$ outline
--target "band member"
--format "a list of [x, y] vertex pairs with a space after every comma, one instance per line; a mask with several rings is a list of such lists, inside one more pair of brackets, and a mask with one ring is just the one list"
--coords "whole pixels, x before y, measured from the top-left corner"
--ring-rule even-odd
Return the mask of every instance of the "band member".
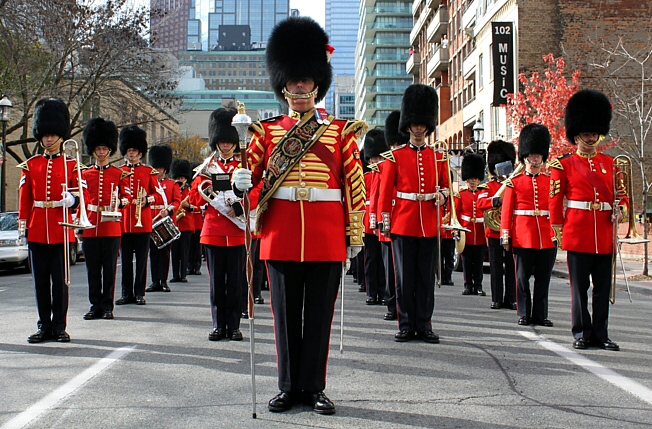
[[[550, 279], [556, 256], [556, 245], [553, 241], [554, 233], [550, 225], [549, 198], [550, 179], [548, 175], [540, 172], [548, 157], [551, 138], [547, 128], [539, 124], [529, 124], [522, 129], [519, 138], [519, 161], [525, 165], [525, 172], [506, 180], [506, 186], [501, 214], [501, 243], [507, 251], [513, 249], [517, 280], [517, 313], [519, 317], [518, 325], [534, 324], [552, 328], [553, 324], [548, 318], [548, 296]], [[529, 278], [534, 274], [533, 298], [530, 292]]]
[[463, 295], [476, 295], [487, 296], [482, 287], [483, 275], [483, 263], [486, 250], [486, 241], [484, 233], [484, 221], [483, 212], [478, 205], [478, 197], [487, 191], [486, 185], [479, 183], [484, 180], [485, 170], [485, 163], [483, 157], [477, 154], [464, 155], [461, 167], [461, 177], [466, 183], [467, 187], [459, 191], [459, 194], [455, 196], [456, 212], [459, 216], [460, 225], [470, 230], [470, 232], [466, 232], [465, 245], [461, 256], [463, 265], [464, 285]]
[[69, 295], [69, 287], [65, 280], [64, 239], [74, 244], [74, 231], [69, 227], [67, 238], [64, 233], [65, 228], [59, 224], [64, 221], [64, 207], [68, 209], [66, 222], [70, 223], [72, 219], [71, 212], [79, 203], [79, 199], [66, 190], [77, 186], [76, 161], [62, 153], [62, 142], [70, 137], [70, 117], [67, 105], [59, 98], [43, 98], [35, 104], [32, 134], [44, 150], [43, 155], [36, 155], [17, 166], [22, 169], [19, 187], [19, 200], [18, 229], [20, 238], [26, 237], [38, 311], [37, 332], [28, 337], [28, 343], [38, 343], [49, 340], [55, 340], [59, 342], [70, 342], [70, 337], [66, 331], [67, 315]]
[[[172, 148], [168, 145], [156, 145], [149, 148], [148, 162], [157, 172], [157, 185], [154, 201], [150, 206], [154, 224], [165, 218], [171, 217], [174, 224], [174, 216], [181, 201], [179, 186], [174, 180], [166, 177], [170, 169], [173, 156]], [[167, 292], [171, 291], [167, 283], [169, 273], [171, 242], [159, 249], [153, 239], [149, 241], [149, 248], [150, 270], [152, 283], [146, 288], [146, 292], [162, 291]]]
[[[82, 249], [84, 254], [88, 280], [90, 309], [82, 318], [89, 320], [100, 318], [113, 320], [114, 297], [118, 254], [121, 237], [121, 217], [119, 209], [125, 196], [124, 189], [129, 173], [109, 163], [110, 156], [117, 151], [118, 131], [114, 123], [99, 117], [90, 119], [84, 130], [83, 139], [87, 154], [95, 158], [95, 164], [81, 173], [86, 185], [84, 197], [88, 219], [94, 227], [82, 231]], [[102, 214], [113, 215], [110, 218]]]
[[434, 88], [421, 84], [413, 84], [406, 89], [403, 98], [398, 131], [410, 137], [409, 143], [385, 154], [386, 159], [382, 171], [379, 204], [383, 234], [391, 236], [395, 273], [399, 332], [395, 334], [395, 341], [401, 342], [408, 341], [415, 336], [426, 342], [439, 343], [439, 336], [433, 332], [431, 320], [434, 308], [434, 285], [438, 254], [437, 249], [437, 237], [439, 233], [437, 226], [438, 207], [447, 199], [446, 192], [449, 187], [447, 165], [442, 154], [426, 144], [426, 138], [435, 130], [438, 105], [438, 98]]
[[453, 236], [453, 229], [444, 228], [444, 224], [448, 223], [450, 218], [448, 206], [444, 206], [442, 209], [442, 220], [440, 232], [441, 240], [441, 267], [442, 271], [441, 276], [441, 284], [444, 285], [453, 286], [452, 275], [455, 263], [455, 240]]
[[364, 154], [369, 164], [369, 171], [364, 173], [365, 186], [367, 194], [365, 224], [364, 247], [363, 251], [365, 266], [364, 271], [367, 296], [366, 305], [385, 304], [385, 272], [382, 259], [382, 252], [378, 234], [376, 214], [370, 211], [372, 195], [378, 195], [378, 189], [380, 177], [376, 163], [384, 159], [380, 155], [389, 149], [384, 139], [384, 132], [379, 129], [369, 130], [365, 137], [364, 146]]
[[[213, 328], [208, 335], [209, 341], [218, 341], [226, 337], [239, 342], [244, 338], [239, 328], [241, 313], [241, 278], [244, 274], [245, 249], [244, 222], [238, 214], [242, 214], [242, 206], [231, 190], [227, 191], [212, 188], [214, 181], [217, 186], [218, 176], [226, 176], [219, 181], [225, 184], [228, 189], [230, 185], [229, 176], [239, 163], [234, 156], [234, 152], [239, 150], [239, 138], [236, 130], [231, 124], [233, 117], [237, 112], [233, 109], [220, 108], [211, 113], [209, 123], [209, 144], [213, 152], [198, 169], [192, 185], [190, 200], [190, 204], [195, 205], [206, 204], [206, 199], [211, 200], [205, 212], [205, 219], [201, 235], [201, 241], [206, 252], [209, 277], [211, 314]], [[205, 189], [211, 189], [216, 195], [209, 196]]]
[[[507, 250], [500, 244], [500, 232], [485, 225], [485, 235], [488, 245], [492, 302], [490, 309], [506, 308], [516, 310], [516, 289], [514, 259], [511, 249]], [[499, 213], [502, 206], [503, 196], [497, 194], [503, 186], [496, 168], [497, 163], [510, 162], [513, 170], [516, 159], [516, 152], [514, 144], [499, 140], [490, 143], [487, 147], [487, 165], [492, 179], [486, 183], [488, 190], [479, 194], [477, 206], [484, 211], [492, 209]]]
[[267, 64], [273, 89], [278, 99], [288, 103], [291, 113], [252, 124], [253, 137], [246, 154], [251, 170], [239, 169], [234, 174], [234, 186], [244, 191], [253, 185], [263, 182], [259, 200], [257, 220], [261, 243], [261, 259], [267, 261], [277, 356], [279, 393], [267, 403], [269, 410], [275, 412], [287, 411], [303, 395], [303, 401], [313, 406], [314, 411], [321, 414], [335, 413], [335, 406], [324, 393], [331, 325], [344, 262], [360, 251], [362, 241], [365, 194], [357, 138], [366, 128], [365, 122], [336, 119], [314, 105], [325, 97], [332, 80], [332, 70], [328, 59], [332, 49], [328, 44], [328, 36], [316, 22], [307, 17], [291, 17], [278, 24], [272, 31], [267, 46]]
[[[191, 237], [191, 241], [189, 253], [189, 266], [188, 275], [201, 275], [202, 257], [202, 246], [200, 242], [201, 231], [203, 226], [203, 212], [202, 207], [206, 204], [205, 202], [200, 206], [191, 205], [192, 209], [193, 223], [195, 229]], [[193, 171], [201, 164], [197, 162], [193, 162], [191, 165], [191, 171]], [[191, 176], [190, 182], [192, 182], [192, 178]]]
[[188, 271], [189, 261], [189, 254], [192, 235], [195, 229], [194, 224], [194, 218], [192, 214], [193, 207], [189, 201], [192, 176], [192, 172], [190, 164], [187, 160], [178, 159], [172, 162], [171, 169], [171, 174], [172, 178], [177, 184], [176, 188], [180, 191], [180, 196], [181, 202], [177, 209], [175, 216], [175, 221], [180, 231], [181, 235], [177, 240], [173, 241], [171, 246], [172, 268], [172, 277], [171, 282], [179, 281], [184, 283], [187, 282], [186, 275]]
[[[576, 152], [550, 162], [551, 170], [550, 197], [551, 222], [562, 248], [567, 251], [567, 260], [571, 290], [571, 329], [575, 340], [572, 347], [585, 350], [591, 344], [613, 352], [619, 350], [619, 346], [608, 338], [609, 297], [614, 241], [612, 235], [613, 223], [622, 220], [629, 204], [625, 195], [614, 195], [613, 174], [613, 158], [596, 149], [609, 131], [612, 114], [610, 102], [603, 93], [593, 90], [581, 90], [571, 97], [566, 107], [565, 117], [566, 135], [568, 141], [578, 147]], [[592, 298], [592, 321], [588, 306], [588, 290], [593, 283]], [[612, 207], [616, 197], [621, 197], [617, 210]], [[563, 198], [567, 198], [567, 207], [564, 213]]]
[[[152, 227], [152, 213], [150, 205], [154, 202], [158, 187], [157, 170], [141, 162], [142, 157], [146, 154], [148, 149], [146, 132], [134, 124], [121, 129], [119, 136], [119, 147], [121, 155], [125, 157], [125, 164], [120, 167], [123, 171], [129, 173], [127, 186], [125, 190], [128, 202], [122, 209], [122, 229], [123, 233], [121, 242], [122, 280], [122, 296], [114, 303], [118, 305], [131, 304], [143, 305], [147, 304], [144, 298], [147, 278], [147, 262], [150, 238]], [[133, 263], [134, 253], [136, 261], [135, 277]]]

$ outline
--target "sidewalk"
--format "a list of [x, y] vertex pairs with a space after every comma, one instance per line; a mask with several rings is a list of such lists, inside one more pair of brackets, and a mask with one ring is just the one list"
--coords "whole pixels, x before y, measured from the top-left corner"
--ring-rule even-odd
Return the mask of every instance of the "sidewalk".
[[[642, 277], [641, 275], [643, 268], [642, 256], [623, 254], [623, 262], [628, 277], [629, 287], [632, 294], [640, 294], [652, 296], [652, 277], [648, 280], [632, 280], [632, 278], [638, 279]], [[561, 278], [568, 278], [568, 271], [566, 263], [566, 251], [558, 250], [555, 264], [552, 274]], [[616, 265], [616, 281], [618, 293], [617, 300], [622, 299], [627, 299], [626, 286], [622, 271], [622, 267], [619, 258]], [[652, 263], [649, 263], [648, 268], [650, 273], [652, 273]]]

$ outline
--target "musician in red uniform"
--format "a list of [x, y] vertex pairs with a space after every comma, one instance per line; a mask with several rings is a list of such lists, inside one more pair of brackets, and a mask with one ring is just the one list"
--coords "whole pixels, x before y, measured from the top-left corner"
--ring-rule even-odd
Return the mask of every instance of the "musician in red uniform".
[[[229, 177], [239, 163], [234, 156], [234, 152], [239, 150], [239, 138], [236, 130], [231, 124], [233, 117], [237, 112], [233, 109], [220, 108], [211, 113], [209, 123], [209, 144], [213, 152], [197, 170], [191, 189], [190, 204], [195, 205], [206, 204], [206, 200], [211, 200], [205, 212], [205, 218], [200, 240], [205, 249], [209, 276], [211, 317], [213, 327], [208, 336], [209, 341], [218, 341], [225, 338], [240, 342], [244, 337], [239, 329], [241, 313], [241, 290], [245, 253], [244, 219], [235, 212], [242, 213], [242, 206], [231, 190], [225, 190], [230, 187]], [[227, 185], [221, 190], [213, 188], [213, 176], [216, 184], [220, 183]], [[211, 195], [208, 191], [209, 187], [217, 195]]]
[[[539, 124], [528, 124], [521, 131], [519, 138], [519, 160], [525, 167], [525, 172], [506, 180], [506, 185], [501, 214], [501, 243], [507, 251], [513, 249], [517, 280], [517, 313], [519, 317], [518, 325], [527, 325], [531, 324], [552, 327], [553, 323], [548, 318], [548, 296], [550, 279], [556, 256], [556, 245], [553, 241], [554, 233], [550, 225], [549, 198], [549, 190], [550, 180], [548, 175], [541, 172], [541, 168], [547, 160], [551, 138], [547, 128]], [[533, 293], [531, 296], [529, 278], [534, 275]]]
[[19, 187], [19, 205], [18, 222], [19, 238], [27, 238], [29, 257], [35, 290], [38, 313], [37, 332], [28, 337], [28, 343], [38, 343], [49, 340], [55, 340], [59, 342], [70, 342], [70, 336], [66, 333], [69, 287], [65, 280], [64, 239], [74, 244], [74, 231], [70, 227], [68, 237], [64, 236], [64, 228], [59, 223], [64, 221], [64, 206], [68, 209], [66, 222], [70, 223], [72, 219], [71, 212], [79, 203], [79, 199], [71, 194], [68, 189], [77, 187], [76, 161], [62, 153], [62, 142], [70, 137], [70, 116], [67, 106], [60, 98], [45, 98], [38, 101], [35, 106], [32, 133], [44, 151], [43, 155], [36, 155], [17, 166], [22, 169]]
[[[575, 340], [572, 347], [585, 350], [590, 344], [613, 352], [619, 350], [619, 346], [608, 338], [609, 294], [613, 251], [614, 253], [613, 222], [621, 221], [627, 209], [628, 200], [626, 195], [614, 195], [613, 170], [613, 158], [597, 150], [598, 146], [608, 132], [612, 115], [610, 102], [603, 93], [593, 90], [581, 90], [571, 97], [566, 107], [565, 122], [567, 140], [578, 148], [575, 153], [566, 155], [551, 162], [550, 197], [551, 222], [562, 248], [567, 251], [567, 260], [571, 289], [571, 329]], [[593, 321], [588, 306], [588, 290], [593, 283], [592, 298]], [[617, 197], [620, 205], [614, 210], [613, 205]], [[567, 198], [567, 207], [564, 212], [563, 198]]]
[[[191, 205], [191, 212], [193, 219], [194, 230], [190, 242], [191, 240], [189, 255], [189, 266], [188, 275], [201, 275], [202, 255], [202, 246], [200, 242], [201, 231], [203, 226], [203, 211], [202, 206], [207, 205], [204, 201], [201, 206]], [[195, 170], [201, 163], [196, 162], [192, 162], [190, 166], [192, 174], [189, 181], [192, 186], [192, 176]]]
[[171, 246], [172, 268], [172, 277], [171, 282], [176, 281], [187, 282], [186, 274], [188, 270], [189, 262], [189, 254], [192, 235], [195, 229], [192, 213], [193, 208], [189, 202], [192, 173], [188, 160], [178, 159], [172, 162], [171, 169], [171, 173], [172, 179], [176, 181], [176, 187], [180, 192], [180, 201], [175, 216], [175, 221], [181, 234], [178, 240], [173, 241]]
[[[88, 280], [90, 309], [83, 317], [86, 321], [99, 318], [113, 319], [114, 297], [118, 254], [121, 237], [121, 217], [119, 209], [125, 196], [124, 189], [129, 173], [109, 163], [110, 155], [117, 151], [118, 131], [114, 123], [99, 117], [90, 119], [84, 130], [83, 139], [87, 154], [95, 158], [95, 164], [82, 172], [82, 177], [86, 184], [84, 198], [88, 220], [95, 227], [82, 230], [82, 249], [84, 254]], [[102, 213], [113, 213], [114, 217], [105, 219]]]
[[461, 256], [463, 265], [464, 285], [463, 295], [476, 295], [487, 296], [482, 287], [483, 275], [483, 264], [486, 247], [486, 241], [484, 233], [484, 212], [478, 205], [478, 200], [480, 195], [487, 192], [487, 186], [479, 183], [484, 180], [485, 170], [484, 158], [477, 154], [469, 154], [463, 157], [461, 168], [461, 176], [468, 186], [460, 191], [455, 197], [456, 212], [459, 217], [460, 225], [471, 231], [465, 233], [465, 245]]
[[426, 144], [426, 138], [435, 130], [438, 105], [435, 88], [421, 84], [413, 84], [406, 89], [403, 98], [398, 131], [410, 137], [409, 143], [391, 151], [386, 157], [382, 171], [379, 202], [383, 234], [391, 236], [394, 261], [399, 332], [395, 334], [395, 341], [401, 342], [408, 341], [415, 336], [426, 342], [439, 343], [439, 336], [433, 332], [431, 320], [434, 308], [434, 285], [438, 254], [437, 249], [437, 237], [440, 232], [437, 227], [438, 205], [444, 204], [449, 186], [447, 165], [442, 154]]
[[[485, 235], [488, 245], [492, 302], [490, 309], [508, 308], [516, 311], [516, 286], [514, 261], [511, 248], [507, 251], [500, 243], [500, 232], [485, 225]], [[479, 195], [477, 205], [481, 210], [496, 209], [499, 214], [503, 199], [503, 195], [496, 195], [503, 185], [496, 169], [497, 164], [509, 162], [513, 170], [516, 159], [516, 152], [514, 144], [500, 140], [496, 140], [487, 145], [487, 164], [491, 179], [486, 184], [488, 189]]]
[[328, 36], [316, 22], [307, 17], [291, 17], [278, 24], [271, 33], [267, 46], [267, 64], [273, 89], [278, 99], [289, 104], [291, 113], [252, 124], [253, 137], [247, 151], [250, 170], [240, 169], [234, 173], [234, 184], [237, 189], [246, 190], [255, 185], [262, 181], [257, 220], [261, 243], [261, 258], [267, 262], [276, 343], [279, 393], [267, 403], [269, 410], [275, 412], [287, 411], [302, 397], [319, 414], [335, 413], [335, 406], [324, 393], [331, 324], [344, 262], [359, 252], [362, 242], [365, 195], [357, 138], [366, 128], [365, 122], [336, 119], [314, 105], [326, 95], [332, 80], [332, 70], [327, 58], [332, 50], [328, 45]]
[[[141, 162], [142, 157], [146, 154], [148, 149], [146, 132], [134, 124], [121, 129], [119, 136], [119, 146], [121, 155], [125, 157], [125, 164], [120, 167], [123, 171], [130, 173], [127, 180], [125, 191], [127, 203], [122, 210], [122, 229], [123, 233], [121, 241], [122, 283], [122, 296], [114, 303], [118, 305], [131, 304], [143, 305], [147, 304], [144, 298], [147, 278], [147, 262], [150, 237], [152, 229], [152, 211], [150, 206], [155, 200], [154, 196], [158, 187], [157, 170]], [[133, 258], [135, 253], [136, 267], [134, 276]]]
[[[168, 217], [176, 225], [174, 216], [181, 201], [179, 186], [175, 181], [167, 177], [172, 161], [173, 155], [172, 148], [168, 145], [156, 145], [149, 148], [148, 155], [149, 164], [157, 171], [157, 186], [153, 201], [150, 205], [152, 213], [153, 226]], [[172, 241], [167, 242], [160, 250], [154, 240], [149, 241], [149, 252], [151, 283], [145, 290], [149, 292], [161, 291], [166, 292], [172, 291], [167, 283], [170, 264], [170, 256]], [[152, 234], [157, 234], [153, 229]]]

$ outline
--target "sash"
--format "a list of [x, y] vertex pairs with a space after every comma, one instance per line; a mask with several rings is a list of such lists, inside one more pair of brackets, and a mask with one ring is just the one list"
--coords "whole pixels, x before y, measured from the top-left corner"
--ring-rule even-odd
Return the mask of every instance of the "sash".
[[597, 190], [600, 195], [604, 195], [613, 197], [613, 190], [609, 188], [609, 186], [598, 178], [593, 172], [591, 172], [587, 165], [581, 162], [579, 155], [569, 157], [568, 161], [572, 168], [576, 171], [589, 182], [592, 187]]
[[268, 201], [288, 175], [292, 169], [315, 144], [326, 130], [333, 118], [331, 115], [327, 121], [318, 121], [314, 110], [312, 114], [306, 115], [288, 131], [273, 149], [268, 160], [260, 194], [257, 213], [256, 233], [260, 232], [262, 214], [267, 208]]
[[[233, 217], [229, 216], [228, 212], [233, 204], [242, 200], [236, 196], [233, 190], [228, 190], [226, 191], [214, 191], [216, 195], [213, 200], [215, 204], [213, 207], [225, 217], [232, 222], [239, 228], [244, 231], [245, 230], [246, 222], [244, 215]], [[221, 167], [217, 160], [212, 166], [210, 162], [216, 155], [215, 151], [202, 165], [205, 167], [198, 170], [195, 176], [199, 175], [210, 178], [211, 177], [205, 174], [211, 174], [207, 171], [209, 166], [217, 170], [217, 174], [226, 172]]]

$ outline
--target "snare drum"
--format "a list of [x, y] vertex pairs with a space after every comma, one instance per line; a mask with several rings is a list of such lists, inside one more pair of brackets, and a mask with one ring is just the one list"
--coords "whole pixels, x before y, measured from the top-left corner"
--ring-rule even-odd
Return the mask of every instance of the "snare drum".
[[166, 217], [153, 224], [151, 237], [157, 248], [160, 249], [166, 246], [181, 236], [179, 229], [175, 225], [170, 217]]

